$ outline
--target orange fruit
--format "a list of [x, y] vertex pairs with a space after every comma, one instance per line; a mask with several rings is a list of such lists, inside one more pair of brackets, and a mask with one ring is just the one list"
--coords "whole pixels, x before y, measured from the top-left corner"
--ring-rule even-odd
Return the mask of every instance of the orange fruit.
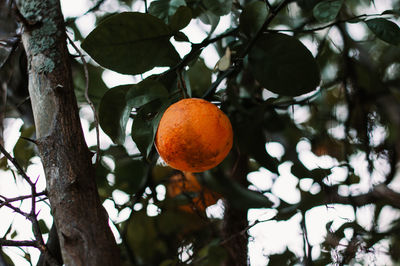
[[173, 198], [177, 196], [182, 194], [186, 196], [191, 203], [186, 205], [179, 206], [179, 209], [186, 212], [203, 211], [208, 207], [216, 203], [220, 197], [217, 193], [214, 192], [209, 189], [202, 186], [198, 181], [194, 174], [189, 172], [182, 173], [177, 173], [171, 177], [167, 186], [167, 192], [169, 196]]
[[228, 154], [232, 146], [233, 138], [232, 127], [228, 117], [215, 105], [203, 99], [190, 98], [181, 100], [176, 103], [171, 105], [165, 112], [162, 117], [159, 124], [155, 140], [156, 149], [163, 160], [171, 167], [182, 171], [191, 172], [202, 172], [217, 166]]

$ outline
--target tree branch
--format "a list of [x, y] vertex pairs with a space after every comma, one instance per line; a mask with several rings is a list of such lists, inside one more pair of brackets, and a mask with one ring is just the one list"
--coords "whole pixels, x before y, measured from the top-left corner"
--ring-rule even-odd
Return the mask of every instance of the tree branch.
[[63, 259], [66, 265], [120, 265], [119, 251], [112, 233], [108, 225], [108, 216], [102, 205], [97, 191], [95, 170], [91, 161], [92, 155], [86, 144], [80, 122], [79, 112], [73, 86], [69, 55], [66, 44], [65, 24], [59, 1], [49, 0], [19, 0], [19, 9], [22, 16], [36, 22], [34, 26], [24, 28], [22, 35], [22, 41], [28, 58], [29, 80], [29, 92], [34, 116], [37, 139], [37, 144], [45, 173], [48, 195], [60, 242]]
[[27, 246], [34, 247], [38, 247], [38, 245], [37, 241], [29, 240], [24, 240], [20, 241], [14, 240], [0, 239], [0, 246], [13, 246], [18, 247]]

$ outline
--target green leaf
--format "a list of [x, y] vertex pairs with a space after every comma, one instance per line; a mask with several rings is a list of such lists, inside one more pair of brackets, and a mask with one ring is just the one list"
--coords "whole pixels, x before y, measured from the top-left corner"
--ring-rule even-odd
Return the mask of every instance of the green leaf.
[[168, 248], [167, 244], [163, 238], [159, 234], [159, 228], [157, 228], [156, 217], [151, 217], [146, 215], [145, 208], [144, 211], [135, 212], [135, 218], [130, 220], [127, 226], [127, 234], [126, 238], [132, 249], [136, 257], [143, 261], [145, 265], [159, 265], [158, 260], [165, 258], [168, 253]]
[[132, 138], [136, 145], [139, 150], [143, 156], [147, 157], [151, 150], [153, 144], [154, 136], [152, 121], [151, 120], [147, 120], [143, 117], [137, 114], [134, 118], [132, 125], [131, 134]]
[[1, 255], [1, 256], [5, 262], [7, 266], [13, 266], [15, 265], [11, 258], [5, 253], [0, 249]]
[[271, 34], [262, 35], [256, 42], [249, 54], [249, 60], [250, 68], [255, 78], [259, 81], [262, 86], [271, 91], [280, 95], [292, 96], [296, 96], [307, 93], [315, 89], [320, 84], [320, 72], [316, 61], [309, 50], [296, 38], [284, 34], [276, 33]]
[[12, 47], [10, 46], [0, 46], [0, 69], [8, 59], [12, 51]]
[[202, 22], [206, 24], [211, 25], [211, 28], [209, 32], [209, 36], [214, 32], [219, 23], [220, 17], [209, 11], [208, 11], [201, 13], [199, 16], [199, 18]]
[[181, 6], [171, 18], [169, 25], [170, 26], [172, 30], [176, 32], [184, 28], [189, 24], [192, 19], [192, 10], [189, 8], [185, 6]]
[[183, 32], [179, 31], [175, 33], [174, 36], [174, 40], [178, 42], [187, 42], [191, 41], [189, 39]]
[[152, 1], [150, 5], [148, 10], [150, 14], [161, 19], [167, 23], [169, 23], [171, 17], [175, 14], [179, 7], [184, 6], [186, 6], [186, 2], [183, 0], [159, 0], [157, 1]]
[[268, 13], [268, 11], [266, 5], [263, 1], [255, 1], [246, 5], [243, 11], [240, 16], [240, 30], [244, 33], [249, 37], [254, 36], [260, 29], [264, 23], [267, 17]]
[[342, 6], [343, 2], [343, 0], [329, 0], [327, 1], [323, 1], [317, 4], [313, 9], [313, 14], [316, 19], [321, 22], [328, 22], [334, 20], [337, 16]]
[[97, 62], [102, 66], [123, 74], [141, 74], [157, 66], [170, 66], [175, 64], [181, 59], [169, 40], [173, 33], [170, 28], [161, 20], [149, 14], [145, 14], [136, 12], [125, 12], [106, 19], [88, 35], [82, 44], [82, 48]]
[[166, 102], [158, 109], [156, 115], [152, 118], [146, 118], [146, 112], [141, 112], [137, 114], [134, 118], [132, 125], [131, 135], [133, 140], [137, 146], [139, 150], [143, 156], [148, 157], [153, 146], [154, 140], [157, 130], [159, 122], [164, 112], [168, 106], [170, 102]]
[[227, 14], [230, 13], [230, 12], [232, 8], [232, 0], [202, 0], [202, 2], [206, 8], [208, 10], [218, 16], [222, 16]]
[[383, 15], [395, 15], [399, 16], [400, 14], [400, 9], [395, 9], [391, 10], [386, 10], [381, 13]]
[[274, 254], [269, 256], [269, 261], [268, 265], [272, 266], [279, 265], [295, 265], [298, 259], [297, 259], [296, 255], [286, 248], [285, 252], [281, 254]]
[[[104, 94], [108, 89], [102, 78], [103, 69], [88, 63], [87, 66], [89, 77], [89, 86], [88, 91], [89, 97], [94, 104], [97, 109], [101, 99]], [[83, 66], [76, 61], [72, 61], [72, 69], [75, 92], [78, 102], [81, 103], [87, 104], [87, 101], [85, 97], [85, 78], [83, 68]]]
[[99, 122], [101, 127], [106, 134], [111, 138], [114, 143], [122, 144], [125, 140], [125, 130], [128, 119], [132, 108], [127, 104], [126, 96], [132, 86], [133, 85], [122, 85], [110, 89], [110, 90], [105, 93], [101, 100], [99, 110]]
[[216, 239], [204, 247], [198, 252], [199, 256], [199, 261], [201, 262], [197, 265], [205, 266], [222, 265], [223, 263], [226, 259], [228, 255], [228, 254], [224, 247], [220, 243], [220, 239]]
[[39, 227], [42, 234], [46, 234], [50, 232], [48, 231], [50, 231], [48, 227], [44, 221], [45, 220], [39, 219], [41, 220], [38, 220]]
[[168, 92], [164, 86], [159, 82], [155, 80], [151, 79], [146, 79], [141, 82], [135, 85], [131, 86], [126, 96], [126, 99], [129, 106], [134, 108], [138, 108], [148, 103], [157, 99], [164, 98], [168, 98]]
[[298, 213], [298, 208], [299, 204], [290, 204], [281, 199], [280, 198], [280, 203], [278, 208], [276, 208], [278, 212], [276, 216], [275, 215], [274, 220], [279, 221], [289, 220], [292, 217], [296, 214]]
[[31, 158], [35, 156], [34, 147], [33, 143], [25, 139], [23, 139], [26, 138], [33, 138], [35, 132], [35, 128], [36, 127], [32, 126], [27, 128], [23, 127], [21, 129], [21, 137], [25, 137], [21, 138], [19, 138], [16, 144], [13, 149], [14, 157], [16, 160], [25, 171], [30, 164], [30, 162]]
[[189, 80], [192, 93], [192, 97], [201, 97], [207, 90], [211, 85], [212, 77], [212, 70], [208, 68], [205, 64], [203, 59], [201, 58], [191, 67], [190, 67], [187, 73]]
[[147, 178], [147, 165], [142, 161], [129, 158], [128, 155], [124, 158], [119, 160], [115, 160], [116, 164], [114, 172], [115, 176], [115, 188], [119, 189], [131, 195], [134, 194], [145, 185]]
[[380, 39], [390, 44], [397, 45], [400, 43], [400, 30], [398, 25], [391, 21], [387, 20], [383, 18], [374, 18], [376, 19], [372, 19], [365, 22], [371, 31]]
[[265, 132], [263, 128], [265, 121], [265, 113], [269, 113], [269, 110], [265, 110], [264, 106], [259, 106], [255, 108], [248, 108], [247, 113], [243, 114], [232, 121], [236, 138], [239, 146], [240, 150], [251, 156], [254, 159], [262, 166], [273, 172], [278, 174], [278, 169], [279, 161], [268, 154], [265, 147], [266, 139]]
[[221, 194], [225, 198], [231, 202], [234, 207], [239, 209], [260, 208], [269, 208], [272, 206], [272, 202], [268, 198], [262, 194], [255, 191], [248, 190], [247, 188], [241, 186], [240, 184], [233, 180], [229, 179], [222, 175], [213, 175], [208, 171], [204, 173], [203, 180], [205, 184], [213, 190]]
[[180, 6], [177, 10], [175, 14], [171, 17], [169, 24], [173, 31], [178, 31], [186, 27], [190, 22], [192, 18], [192, 13], [191, 9], [185, 6]]

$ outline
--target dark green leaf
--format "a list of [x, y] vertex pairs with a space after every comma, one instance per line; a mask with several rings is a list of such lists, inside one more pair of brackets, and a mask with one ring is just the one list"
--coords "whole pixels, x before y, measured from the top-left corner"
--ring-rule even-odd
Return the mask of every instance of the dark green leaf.
[[224, 247], [219, 243], [221, 242], [217, 239], [201, 249], [198, 254], [199, 254], [199, 261], [202, 261], [198, 264], [201, 266], [205, 266], [222, 265], [222, 264], [225, 260], [228, 254]]
[[238, 183], [233, 180], [229, 179], [222, 175], [213, 175], [209, 172], [205, 172], [203, 179], [204, 183], [213, 190], [221, 194], [225, 198], [231, 202], [234, 207], [239, 209], [260, 208], [269, 208], [272, 206], [272, 202], [268, 198], [262, 194], [255, 191], [248, 190], [247, 188], [243, 187]]
[[162, 259], [167, 253], [168, 249], [167, 245], [163, 239], [159, 235], [158, 229], [156, 225], [156, 221], [155, 217], [146, 216], [146, 212], [140, 211], [142, 212], [135, 212], [135, 218], [131, 220], [128, 224], [127, 231], [127, 236], [126, 238], [137, 258], [138, 258], [142, 261], [145, 261], [147, 265], [159, 265]]
[[334, 20], [337, 16], [342, 6], [343, 2], [343, 0], [329, 0], [327, 1], [323, 1], [317, 4], [313, 9], [313, 14], [315, 18], [321, 22], [328, 22]]
[[[14, 153], [14, 157], [21, 166], [22, 168], [26, 170], [30, 163], [31, 157], [35, 156], [34, 147], [33, 143], [23, 138], [19, 138], [19, 139], [14, 147], [13, 151]], [[21, 137], [32, 139], [34, 135], [35, 131], [35, 128], [36, 127], [32, 126], [27, 128], [23, 127], [21, 129]]]
[[211, 30], [210, 28], [209, 35], [210, 35], [213, 33], [217, 26], [219, 22], [220, 18], [220, 17], [209, 11], [205, 11], [207, 12], [202, 13], [199, 15], [199, 19], [204, 23], [210, 25], [211, 25]]
[[276, 208], [278, 212], [276, 216], [275, 215], [274, 220], [279, 221], [288, 220], [296, 214], [298, 213], [298, 208], [299, 204], [290, 204], [281, 199], [280, 198], [280, 203], [278, 208]]
[[211, 11], [213, 13], [218, 16], [222, 16], [227, 14], [230, 13], [230, 12], [232, 8], [232, 0], [202, 0], [202, 2], [206, 8], [206, 9]]
[[260, 36], [255, 45], [249, 54], [249, 61], [251, 70], [256, 79], [267, 89], [280, 95], [292, 96], [296, 96], [307, 93], [315, 89], [320, 84], [320, 73], [316, 61], [309, 50], [296, 38], [283, 34], [277, 33]]
[[111, 173], [111, 171], [107, 165], [102, 161], [96, 166], [96, 182], [98, 190], [99, 196], [104, 200], [111, 196], [112, 192], [112, 190], [107, 179], [107, 175]]
[[165, 110], [169, 104], [169, 102], [165, 102], [167, 103], [162, 104], [157, 111], [156, 115], [152, 118], [146, 118], [146, 112], [142, 112], [135, 116], [132, 124], [132, 128], [131, 135], [133, 140], [136, 144], [139, 150], [143, 156], [147, 157], [152, 149], [159, 122]]
[[372, 19], [365, 22], [371, 31], [380, 39], [390, 44], [397, 45], [400, 43], [400, 30], [398, 25], [391, 21], [387, 20], [383, 18], [374, 18], [376, 19]]
[[169, 24], [173, 31], [178, 31], [186, 27], [190, 22], [192, 18], [192, 13], [191, 9], [185, 6], [180, 6], [177, 10], [175, 14], [171, 17]]
[[0, 159], [0, 169], [5, 170], [9, 169], [8, 168], [8, 160], [5, 156], [1, 158]]
[[12, 47], [10, 46], [0, 46], [0, 69], [8, 59], [12, 51]]
[[157, 99], [166, 98], [168, 97], [168, 92], [163, 85], [159, 82], [155, 80], [151, 79], [146, 79], [141, 82], [135, 85], [131, 86], [126, 96], [126, 99], [129, 106], [134, 108], [138, 108], [148, 103]]
[[201, 97], [207, 90], [211, 85], [212, 71], [212, 70], [208, 68], [205, 64], [203, 59], [200, 58], [192, 67], [190, 67], [187, 73], [188, 76], [193, 97]]
[[280, 254], [274, 254], [269, 256], [269, 260], [268, 265], [272, 266], [279, 265], [294, 265], [297, 260], [296, 255], [288, 249], [286, 249], [284, 253]]
[[167, 23], [169, 24], [170, 20], [170, 16], [171, 18], [176, 12], [178, 8], [182, 6], [186, 6], [186, 2], [183, 0], [157, 0], [159, 1], [154, 1], [150, 3], [149, 10], [148, 10], [150, 14], [163, 20]]
[[44, 221], [45, 220], [39, 219], [41, 220], [38, 220], [39, 227], [42, 234], [46, 234], [50, 232], [48, 231], [50, 231], [48, 227]]
[[17, 231], [13, 231], [10, 236], [11, 239], [14, 239], [18, 234], [18, 232]]
[[115, 176], [115, 187], [131, 195], [134, 194], [145, 185], [147, 178], [147, 165], [143, 161], [139, 160], [132, 159], [128, 157], [124, 157], [126, 158], [116, 161], [115, 160], [116, 164], [114, 172]]
[[107, 135], [111, 138], [114, 143], [118, 143], [122, 144], [125, 140], [125, 130], [128, 119], [132, 108], [127, 104], [126, 96], [132, 86], [133, 85], [121, 85], [123, 86], [118, 86], [111, 89], [105, 93], [101, 100], [99, 110], [99, 122], [101, 127]]
[[131, 132], [132, 138], [136, 145], [139, 150], [143, 156], [147, 157], [151, 150], [153, 144], [154, 136], [152, 121], [153, 120], [147, 120], [143, 117], [137, 114], [134, 118], [132, 125], [132, 130]]
[[[102, 78], [103, 69], [95, 66], [91, 64], [87, 64], [87, 66], [89, 77], [89, 86], [88, 91], [89, 97], [94, 104], [97, 109], [101, 99], [104, 94], [108, 89]], [[85, 97], [85, 78], [83, 68], [83, 66], [76, 61], [72, 61], [72, 69], [75, 92], [78, 102], [81, 103], [87, 104], [87, 101]]]
[[175, 33], [174, 36], [174, 40], [178, 42], [187, 42], [191, 41], [189, 39], [183, 32], [179, 31]]
[[11, 258], [5, 253], [0, 249], [1, 254], [0, 254], [3, 259], [5, 262], [7, 266], [13, 266], [15, 265]]
[[252, 36], [259, 31], [262, 26], [267, 18], [268, 12], [265, 2], [261, 1], [255, 1], [246, 5], [243, 11], [240, 16], [240, 30], [248, 36], [250, 37]]
[[386, 10], [381, 13], [383, 15], [387, 15], [387, 14], [391, 15], [395, 15], [399, 16], [400, 14], [400, 9], [394, 9], [392, 10]]
[[145, 14], [136, 12], [125, 12], [106, 19], [88, 35], [82, 44], [82, 48], [97, 62], [101, 65], [112, 70], [125, 74], [140, 74], [149, 70], [156, 66], [170, 66], [175, 64], [181, 59], [175, 49], [169, 41], [169, 39], [173, 34], [170, 28], [161, 20], [149, 14]]

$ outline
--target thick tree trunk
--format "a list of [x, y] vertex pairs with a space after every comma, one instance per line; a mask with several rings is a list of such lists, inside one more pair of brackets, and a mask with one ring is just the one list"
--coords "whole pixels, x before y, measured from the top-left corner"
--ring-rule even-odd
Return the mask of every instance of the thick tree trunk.
[[[225, 246], [228, 252], [228, 258], [224, 266], [243, 266], [248, 265], [248, 234], [246, 230], [248, 226], [247, 214], [247, 210], [242, 210], [235, 208], [228, 202], [226, 202], [225, 207], [223, 230], [224, 238], [227, 240]], [[238, 155], [236, 165], [231, 178], [243, 185], [247, 187], [248, 160], [247, 156], [242, 155]]]
[[95, 181], [95, 173], [91, 160], [92, 156], [86, 145], [80, 123], [77, 105], [73, 89], [70, 64], [66, 43], [65, 25], [58, 0], [21, 0], [16, 2], [24, 24], [22, 39], [28, 57], [29, 85], [30, 97], [34, 114], [39, 152], [45, 170], [48, 194], [60, 242], [63, 260], [66, 265], [119, 265], [119, 252], [108, 224], [108, 217], [100, 202]]

